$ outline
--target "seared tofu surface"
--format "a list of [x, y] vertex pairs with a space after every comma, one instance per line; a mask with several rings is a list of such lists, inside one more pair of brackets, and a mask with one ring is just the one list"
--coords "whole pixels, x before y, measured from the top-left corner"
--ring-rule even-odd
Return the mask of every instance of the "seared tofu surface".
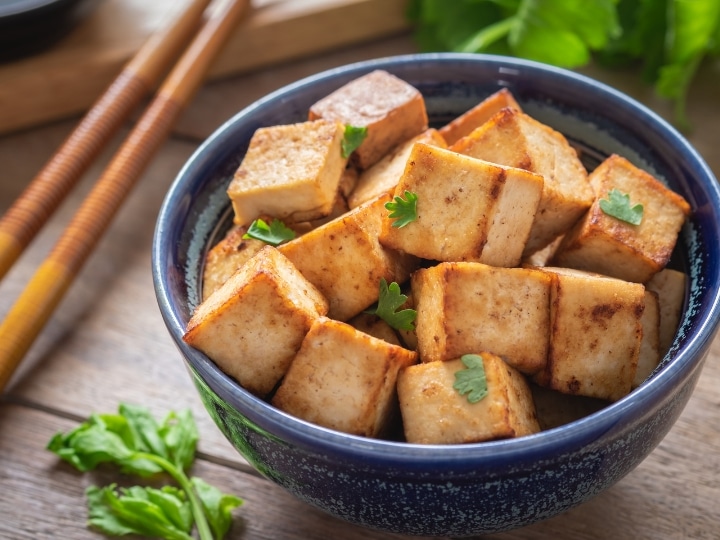
[[397, 145], [421, 133], [428, 128], [428, 119], [423, 96], [415, 87], [383, 70], [375, 70], [348, 83], [314, 104], [309, 108], [309, 120], [322, 119], [338, 121], [345, 125], [367, 128], [367, 136], [351, 157], [351, 161], [362, 170], [371, 166]]
[[585, 212], [594, 201], [594, 193], [587, 179], [587, 173], [574, 150], [561, 133], [513, 108], [505, 108], [468, 135], [450, 146], [451, 150], [494, 163], [528, 170], [542, 176], [544, 181], [542, 197], [525, 251], [526, 255], [543, 248], [570, 228]]
[[254, 394], [264, 398], [273, 389], [284, 375], [311, 325], [316, 318], [327, 313], [328, 305], [321, 293], [274, 247], [266, 246], [229, 278], [222, 286], [199, 305], [188, 324], [183, 340], [206, 354], [225, 372]]
[[261, 128], [254, 133], [246, 153], [227, 190], [233, 206], [235, 224], [248, 225], [263, 214], [290, 221], [305, 221], [326, 216], [332, 210], [347, 161], [342, 155], [341, 147], [344, 134], [344, 126], [337, 121], [322, 120]]
[[551, 276], [537, 269], [515, 268], [498, 268], [479, 263], [453, 263], [442, 263], [436, 266], [416, 271], [412, 277], [412, 290], [417, 312], [416, 329], [418, 348], [423, 362], [448, 360], [479, 350], [492, 351], [513, 367], [526, 374], [534, 374], [546, 366], [550, 333], [550, 290]]
[[379, 437], [388, 432], [397, 415], [397, 402], [396, 383], [398, 371], [417, 362], [416, 353], [361, 332], [348, 324], [322, 317], [316, 320], [308, 332], [291, 366], [272, 400], [272, 404], [288, 413], [321, 426], [352, 434], [370, 437]]
[[[644, 283], [666, 266], [670, 259], [680, 230], [690, 212], [689, 204], [680, 196], [667, 188], [653, 176], [630, 163], [627, 159], [615, 155], [608, 158], [592, 172], [589, 179], [595, 193], [595, 201], [587, 214], [564, 238], [553, 260], [554, 265], [571, 267], [600, 273], [629, 281]], [[621, 194], [629, 196], [630, 205], [640, 204], [643, 208], [642, 219], [639, 225], [629, 223], [604, 212], [600, 202], [608, 199], [611, 190], [618, 190]]]
[[455, 389], [456, 373], [466, 368], [461, 359], [422, 363], [405, 368], [398, 377], [398, 394], [406, 442], [421, 444], [462, 444], [517, 437], [540, 431], [530, 388], [524, 376], [505, 363], [502, 359], [492, 353], [480, 352], [487, 381], [487, 395], [479, 401], [472, 403]]

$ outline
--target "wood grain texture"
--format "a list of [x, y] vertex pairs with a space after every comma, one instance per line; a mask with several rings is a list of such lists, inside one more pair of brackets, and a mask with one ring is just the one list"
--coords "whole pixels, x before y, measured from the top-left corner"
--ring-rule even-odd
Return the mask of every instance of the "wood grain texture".
[[[83, 269], [10, 384], [0, 406], [0, 538], [85, 540], [103, 537], [85, 529], [83, 491], [91, 482], [104, 483], [119, 479], [111, 471], [82, 475], [59, 462], [43, 448], [55, 430], [66, 430], [93, 411], [113, 411], [121, 401], [146, 405], [159, 417], [171, 409], [191, 407], [202, 435], [196, 472], [213, 483], [248, 500], [238, 511], [230, 540], [265, 539], [290, 540], [339, 538], [383, 540], [394, 537], [344, 524], [300, 502], [256, 474], [224, 438], [202, 407], [179, 354], [165, 329], [155, 301], [150, 270], [150, 250], [156, 214], [169, 184], [200, 141], [225, 120], [261, 94], [327, 67], [371, 57], [413, 51], [412, 42], [401, 38], [375, 43], [216, 82], [203, 87], [174, 132], [148, 168]], [[614, 486], [587, 503], [554, 518], [526, 528], [485, 537], [494, 540], [648, 540], [717, 539], [720, 526], [720, 391], [720, 339], [716, 339], [691, 400], [670, 433], [642, 464]], [[27, 180], [74, 126], [70, 121], [0, 137], [0, 158], [5, 176], [0, 184], [0, 211], [8, 206]], [[102, 169], [96, 163], [0, 285], [0, 313], [4, 313], [51, 246]], [[720, 138], [720, 125], [714, 87], [704, 86], [714, 78], [702, 75], [703, 86], [695, 88], [689, 112], [696, 127], [690, 141], [708, 150], [706, 157], [717, 173], [720, 156], [711, 150]], [[597, 70], [596, 75], [645, 100], [665, 115], [665, 106], [628, 74], [608, 74]], [[127, 132], [116, 137], [100, 159], [110, 158]]]
[[[74, 115], [86, 110], [97, 98], [151, 34], [163, 25], [172, 14], [190, 0], [104, 0], [88, 18], [56, 46], [38, 55], [0, 65], [0, 133], [6, 133]], [[225, 49], [212, 66], [209, 76], [217, 78], [248, 71], [279, 62], [404, 31], [408, 25], [405, 15], [406, 0], [255, 0], [255, 8], [247, 19], [236, 28]]]

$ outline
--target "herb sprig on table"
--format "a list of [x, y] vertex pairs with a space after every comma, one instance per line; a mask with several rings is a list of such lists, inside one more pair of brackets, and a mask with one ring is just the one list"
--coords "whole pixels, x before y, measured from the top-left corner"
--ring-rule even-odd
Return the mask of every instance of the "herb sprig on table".
[[708, 56], [720, 56], [720, 0], [565, 0], [559, 1], [517, 0], [411, 0], [407, 15], [415, 25], [418, 43], [423, 50], [434, 51], [482, 52], [517, 56], [572, 69], [586, 65], [593, 57], [599, 64], [611, 67], [634, 64], [641, 64], [644, 80], [653, 85], [660, 96], [674, 101], [676, 122], [683, 127], [688, 126], [685, 110], [688, 89], [703, 59]]
[[67, 433], [56, 433], [49, 442], [47, 448], [83, 472], [92, 470], [102, 463], [116, 464], [123, 473], [146, 477], [167, 473], [180, 487], [170, 485], [159, 488], [140, 486], [118, 489], [115, 484], [102, 488], [92, 486], [86, 490], [89, 512], [89, 525], [108, 535], [137, 534], [174, 540], [191, 540], [192, 525], [196, 525], [200, 540], [220, 540], [225, 536], [232, 522], [231, 511], [243, 503], [240, 498], [222, 492], [197, 477], [188, 477], [186, 473], [194, 461], [198, 432], [190, 411], [172, 412], [159, 424], [146, 408], [122, 403], [117, 414], [94, 414], [79, 426]]

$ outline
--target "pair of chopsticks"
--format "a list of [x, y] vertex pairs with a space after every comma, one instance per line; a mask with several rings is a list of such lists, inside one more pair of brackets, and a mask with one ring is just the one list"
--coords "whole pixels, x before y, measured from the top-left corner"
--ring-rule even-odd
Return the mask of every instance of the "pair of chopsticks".
[[[168, 135], [179, 115], [201, 85], [211, 63], [222, 48], [248, 7], [250, 0], [216, 0], [219, 5], [208, 8], [209, 0], [190, 0], [188, 5], [167, 28], [150, 38], [86, 115], [66, 141], [0, 220], [0, 279], [5, 275], [109, 140], [144, 96], [151, 91], [194, 34], [194, 38], [160, 86], [155, 96], [79, 208], [52, 251], [37, 270], [0, 325], [0, 394], [86, 261], [134, 185]], [[207, 9], [211, 11], [203, 25], [197, 30]]]

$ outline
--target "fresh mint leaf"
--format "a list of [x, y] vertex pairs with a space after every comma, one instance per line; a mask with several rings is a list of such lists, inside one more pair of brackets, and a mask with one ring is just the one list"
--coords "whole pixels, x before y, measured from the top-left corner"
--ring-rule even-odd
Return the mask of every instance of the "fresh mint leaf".
[[469, 403], [476, 403], [486, 397], [488, 393], [487, 381], [482, 356], [473, 354], [466, 354], [461, 357], [461, 361], [465, 365], [465, 369], [455, 372], [455, 380], [453, 387], [461, 395], [467, 394], [467, 399]]
[[273, 219], [270, 224], [266, 223], [263, 219], [257, 219], [251, 223], [247, 231], [243, 236], [243, 239], [254, 239], [259, 240], [271, 245], [276, 246], [295, 238], [295, 232], [278, 219]]
[[135, 534], [172, 540], [193, 540], [190, 534], [193, 524], [192, 513], [182, 491], [170, 486], [159, 489], [137, 486], [116, 491], [116, 484], [101, 488], [91, 486], [86, 490], [89, 512], [89, 525], [105, 534], [118, 536]]
[[242, 499], [230, 494], [224, 494], [215, 487], [194, 476], [191, 480], [193, 486], [201, 502], [211, 528], [216, 538], [223, 538], [228, 531], [232, 523], [232, 510], [242, 505], [243, 503]]
[[418, 196], [414, 193], [406, 190], [404, 193], [404, 199], [400, 196], [394, 196], [394, 202], [385, 203], [385, 208], [390, 211], [389, 218], [395, 219], [391, 226], [400, 228], [405, 226], [417, 219], [417, 206]]
[[362, 143], [368, 135], [368, 127], [361, 127], [345, 125], [344, 136], [341, 145], [341, 154], [344, 159], [347, 159]]
[[604, 213], [615, 218], [633, 225], [639, 225], [642, 221], [644, 209], [642, 204], [631, 205], [629, 194], [624, 194], [617, 189], [613, 189], [608, 192], [608, 199], [600, 199], [599, 206]]

